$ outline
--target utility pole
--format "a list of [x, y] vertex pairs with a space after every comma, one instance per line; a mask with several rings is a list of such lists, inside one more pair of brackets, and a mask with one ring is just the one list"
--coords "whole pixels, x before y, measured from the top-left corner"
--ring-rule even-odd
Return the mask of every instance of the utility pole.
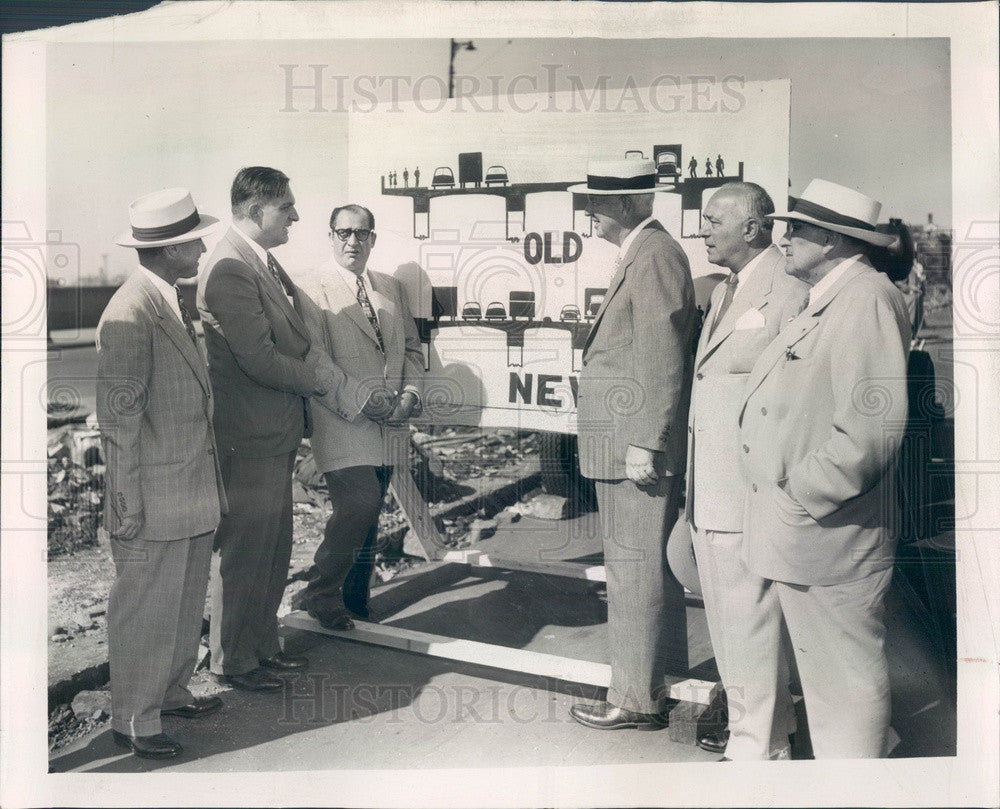
[[454, 65], [457, 52], [462, 49], [469, 51], [475, 51], [476, 47], [471, 40], [465, 41], [457, 41], [450, 38], [449, 78], [448, 85], [448, 99], [454, 98]]

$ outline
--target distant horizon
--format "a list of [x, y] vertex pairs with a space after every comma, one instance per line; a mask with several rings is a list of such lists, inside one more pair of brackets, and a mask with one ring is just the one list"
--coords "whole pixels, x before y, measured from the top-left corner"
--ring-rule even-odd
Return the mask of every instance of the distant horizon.
[[[286, 171], [303, 203], [291, 241], [277, 250], [283, 263], [300, 271], [317, 265], [325, 251], [326, 219], [332, 206], [346, 201], [349, 154], [347, 109], [418, 99], [432, 110], [447, 91], [448, 39], [408, 40], [406, 49], [387, 39], [306, 41], [183, 43], [64, 43], [49, 45], [46, 76], [48, 205], [46, 231], [77, 247], [80, 263], [49, 271], [53, 278], [99, 278], [106, 259], [107, 278], [124, 278], [135, 264], [133, 252], [113, 245], [112, 237], [126, 225], [129, 201], [156, 188], [181, 185], [190, 188], [201, 211], [228, 219], [230, 179], [241, 165], [272, 165]], [[816, 176], [855, 187], [883, 202], [882, 220], [898, 216], [911, 225], [925, 225], [929, 213], [940, 228], [951, 227], [950, 42], [946, 39], [686, 39], [670, 40], [476, 39], [476, 51], [459, 50], [455, 57], [456, 97], [470, 109], [544, 96], [547, 89], [576, 91], [581, 102], [608, 112], [609, 125], [619, 125], [637, 105], [660, 104], [668, 128], [672, 103], [702, 106], [725, 126], [724, 112], [714, 112], [703, 97], [673, 91], [683, 82], [712, 82], [726, 93], [727, 81], [791, 80], [789, 193], [796, 196]], [[404, 168], [397, 154], [373, 171]], [[574, 156], [582, 179], [588, 154]], [[171, 82], [149, 81], [168, 74]], [[317, 186], [318, 176], [334, 178]]]

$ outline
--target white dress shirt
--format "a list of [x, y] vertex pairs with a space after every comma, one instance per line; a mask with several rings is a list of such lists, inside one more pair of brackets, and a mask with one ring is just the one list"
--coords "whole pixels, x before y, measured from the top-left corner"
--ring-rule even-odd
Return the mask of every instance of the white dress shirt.
[[178, 301], [178, 291], [177, 287], [168, 283], [162, 278], [146, 268], [140, 265], [140, 269], [146, 276], [161, 294], [163, 298], [183, 326], [183, 319]]
[[843, 260], [813, 286], [810, 289], [808, 305], [812, 305], [815, 301], [818, 301], [821, 295], [836, 282], [850, 265], [862, 258], [860, 253]]

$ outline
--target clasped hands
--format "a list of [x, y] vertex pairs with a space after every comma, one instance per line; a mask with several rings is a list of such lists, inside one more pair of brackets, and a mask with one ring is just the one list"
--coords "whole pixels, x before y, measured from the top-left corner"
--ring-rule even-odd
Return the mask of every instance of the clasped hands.
[[369, 396], [361, 411], [363, 415], [373, 421], [382, 422], [389, 426], [403, 426], [409, 418], [419, 416], [423, 409], [417, 395], [411, 391], [404, 391], [400, 394], [385, 388], [376, 388]]
[[656, 456], [663, 454], [649, 449], [633, 445], [629, 445], [626, 451], [625, 461], [626, 469], [626, 476], [637, 485], [653, 485], [659, 480], [660, 475], [656, 468]]

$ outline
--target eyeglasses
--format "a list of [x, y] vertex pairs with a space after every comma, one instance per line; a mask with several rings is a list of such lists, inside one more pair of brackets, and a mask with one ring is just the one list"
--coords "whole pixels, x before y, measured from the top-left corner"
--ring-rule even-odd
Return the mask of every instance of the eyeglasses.
[[337, 237], [340, 240], [345, 242], [349, 240], [352, 234], [361, 242], [363, 242], [367, 240], [373, 232], [371, 229], [335, 229], [333, 232]]

